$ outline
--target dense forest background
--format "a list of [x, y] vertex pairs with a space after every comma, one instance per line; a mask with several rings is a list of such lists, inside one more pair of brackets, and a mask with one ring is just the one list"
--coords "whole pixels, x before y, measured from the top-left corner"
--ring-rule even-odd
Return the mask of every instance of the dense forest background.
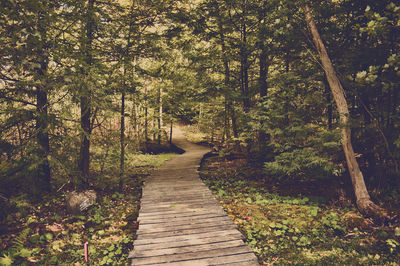
[[[169, 131], [176, 122], [191, 125], [192, 132], [203, 132], [200, 141], [209, 143], [220, 153], [246, 158], [246, 162], [274, 182], [296, 185], [312, 179], [336, 190], [338, 197], [344, 193], [365, 216], [383, 222], [390, 220], [400, 205], [400, 6], [396, 1], [348, 0], [305, 1], [201, 0], [192, 1], [142, 0], [3, 0], [0, 10], [0, 219], [7, 219], [21, 202], [37, 203], [65, 189], [82, 190], [99, 186], [112, 187], [122, 192], [128, 188], [137, 162], [147, 154], [171, 150]], [[335, 84], [344, 97], [338, 102]], [[354, 154], [345, 153], [349, 143]], [[365, 191], [357, 192], [365, 181]], [[329, 73], [328, 62], [336, 71]], [[359, 166], [361, 174], [352, 171]], [[323, 54], [321, 42], [328, 53]], [[342, 111], [344, 102], [348, 112]]]

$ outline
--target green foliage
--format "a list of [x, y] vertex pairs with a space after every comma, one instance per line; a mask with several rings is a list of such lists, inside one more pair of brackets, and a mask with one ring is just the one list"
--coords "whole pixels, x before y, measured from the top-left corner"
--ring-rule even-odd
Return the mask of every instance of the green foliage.
[[[365, 229], [365, 223], [362, 217], [355, 215], [357, 220], [351, 222], [353, 210], [348, 210], [327, 205], [316, 200], [314, 196], [307, 197], [296, 195], [283, 196], [269, 191], [264, 183], [249, 177], [234, 164], [227, 168], [223, 165], [223, 159], [211, 157], [205, 161], [201, 170], [201, 176], [204, 181], [211, 189], [243, 234], [247, 244], [251, 246], [261, 262], [273, 264], [316, 265], [323, 264], [334, 265], [338, 263], [347, 265], [384, 264], [395, 264], [399, 257], [399, 241], [398, 236], [390, 237], [394, 234], [387, 228], [381, 230]], [[231, 173], [236, 173], [233, 177]]]
[[12, 257], [12, 256], [5, 254], [7, 255], [2, 255], [4, 256], [0, 257], [0, 265], [8, 266], [12, 265], [14, 261]]
[[400, 246], [399, 242], [395, 241], [397, 240], [391, 239], [387, 239], [386, 242], [390, 249], [391, 254], [392, 253]]
[[111, 245], [102, 252], [104, 256], [99, 265], [107, 265], [112, 264], [121, 263], [124, 261], [119, 259], [122, 255], [123, 260], [127, 258], [123, 258], [127, 256], [126, 254], [122, 254], [123, 252], [123, 245], [130, 242], [128, 238], [124, 238], [121, 243], [111, 243]]
[[[12, 242], [11, 247], [1, 252], [1, 265], [11, 265], [11, 263], [17, 263], [20, 265], [29, 261], [44, 264], [57, 264], [58, 262], [71, 263], [82, 261], [82, 242], [89, 241], [90, 260], [94, 263], [99, 264], [106, 260], [108, 264], [123, 264], [127, 262], [127, 255], [132, 246], [133, 241], [131, 232], [124, 232], [121, 228], [127, 224], [127, 213], [131, 207], [126, 204], [128, 200], [138, 200], [137, 196], [133, 197], [125, 193], [123, 198], [118, 198], [116, 203], [108, 199], [103, 207], [99, 206], [92, 208], [88, 217], [82, 216], [75, 220], [62, 225], [56, 223], [52, 224], [46, 223], [47, 219], [40, 219], [41, 222], [35, 220], [34, 224], [42, 224], [42, 226], [55, 231], [36, 234], [28, 228], [23, 230]], [[109, 253], [103, 254], [102, 250], [107, 248], [109, 239], [118, 239], [113, 245], [116, 249], [108, 247]], [[85, 231], [81, 231], [84, 224], [85, 226]], [[127, 207], [118, 208], [122, 204]], [[28, 219], [24, 222], [28, 225]], [[95, 230], [102, 227], [104, 229]], [[65, 217], [64, 221], [69, 218]]]
[[[305, 88], [300, 88], [293, 92], [283, 89], [279, 89], [275, 92], [271, 94], [270, 99], [260, 104], [258, 112], [253, 115], [256, 122], [262, 121], [264, 127], [260, 128], [258, 123], [252, 123], [253, 127], [258, 130], [264, 130], [271, 140], [270, 146], [275, 155], [271, 161], [265, 163], [265, 169], [266, 173], [277, 178], [282, 179], [311, 177], [318, 178], [328, 178], [332, 176], [339, 176], [343, 172], [343, 168], [337, 165], [337, 161], [340, 150], [339, 132], [336, 130], [331, 130], [323, 126], [323, 119], [320, 114], [325, 106], [315, 103], [317, 98], [322, 96], [320, 92], [316, 91], [309, 91]], [[283, 105], [276, 98], [284, 98], [285, 104]], [[306, 86], [300, 83], [299, 86]], [[286, 96], [281, 95], [286, 92]]]
[[[18, 228], [25, 228], [14, 237], [7, 235], [1, 235], [5, 248], [0, 253], [0, 265], [24, 265], [28, 263], [47, 264], [53, 265], [83, 263], [83, 243], [89, 242], [89, 262], [98, 265], [123, 265], [128, 263], [128, 255], [131, 250], [137, 227], [138, 205], [141, 187], [144, 179], [154, 169], [176, 154], [160, 154], [156, 155], [127, 153], [127, 168], [125, 186], [122, 192], [118, 191], [118, 168], [112, 160], [106, 160], [104, 175], [96, 177], [100, 199], [86, 214], [74, 217], [67, 213], [65, 209], [65, 194], [63, 193], [44, 198], [40, 204], [34, 206], [24, 197], [12, 198], [11, 203], [15, 208], [15, 212], [9, 214], [8, 226], [18, 231]], [[101, 169], [95, 168], [96, 173]], [[98, 168], [101, 165], [93, 164]]]
[[318, 156], [315, 151], [310, 148], [304, 148], [306, 149], [301, 149], [290, 152], [286, 152], [282, 153], [275, 157], [273, 162], [269, 162], [265, 163], [265, 170], [267, 174], [281, 178], [296, 177], [305, 177], [314, 176], [318, 178], [325, 177], [329, 177], [333, 175], [337, 176], [341, 173], [341, 169], [331, 163], [328, 158], [322, 158]]
[[28, 228], [26, 228], [14, 239], [10, 250], [12, 253], [17, 254], [24, 248], [24, 244], [27, 237], [30, 232], [30, 229]]
[[6, 250], [8, 251], [0, 253], [3, 255], [0, 259], [0, 265], [14, 265], [12, 264], [18, 261], [19, 262], [24, 261], [29, 258], [33, 256], [38, 255], [40, 251], [40, 248], [35, 248], [27, 247], [27, 243], [28, 236], [32, 233], [30, 228], [24, 228], [19, 234], [19, 235], [14, 238], [11, 243], [11, 247]]
[[342, 226], [342, 222], [343, 223], [340, 218], [336, 212], [332, 212], [323, 217], [321, 221], [323, 225], [324, 225], [327, 227], [339, 232], [344, 232], [346, 231], [345, 227]]
[[[82, 258], [82, 240], [97, 240], [110, 236], [112, 206], [125, 200], [127, 188], [137, 192], [144, 176], [172, 155], [168, 154], [154, 156], [138, 152], [163, 132], [161, 119], [194, 123], [187, 136], [196, 141], [219, 141], [235, 145], [235, 151], [258, 162], [273, 181], [300, 181], [311, 179], [332, 181], [345, 174], [339, 132], [343, 126], [351, 126], [355, 151], [369, 186], [382, 189], [382, 200], [396, 202], [400, 196], [393, 188], [398, 186], [400, 175], [399, 171], [400, 83], [399, 33], [400, 7], [397, 2], [389, 0], [375, 1], [308, 1], [319, 30], [343, 85], [350, 110], [351, 125], [340, 125], [334, 102], [307, 30], [303, 12], [304, 1], [237, 1], [208, 0], [194, 1], [136, 1], [4, 0], [0, 8], [0, 183], [0, 219], [34, 227], [48, 218], [62, 225], [66, 222], [63, 214], [45, 215], [43, 210], [60, 202], [40, 198], [51, 189], [71, 189], [82, 185], [80, 160], [83, 136], [90, 140], [90, 184], [106, 194], [102, 202], [90, 211], [91, 218], [79, 217], [70, 222], [74, 228], [63, 228], [61, 233], [41, 229], [39, 233], [29, 232], [16, 237], [15, 247], [1, 254], [4, 264], [30, 262], [46, 263], [79, 262]], [[359, 232], [348, 241], [357, 254], [350, 253], [336, 237], [354, 233], [344, 228], [340, 209], [329, 213], [325, 207], [307, 198], [295, 196], [287, 197], [248, 186], [247, 179], [256, 180], [262, 173], [246, 168], [246, 177], [234, 169], [224, 169], [223, 178], [209, 182], [220, 198], [234, 200], [248, 212], [238, 221], [255, 249], [271, 263], [274, 256], [288, 250], [304, 253], [298, 264], [334, 263], [341, 256], [340, 263], [371, 264], [395, 260], [399, 242], [397, 236], [381, 240], [378, 246], [393, 251], [390, 255], [370, 253], [353, 243], [364, 238]], [[126, 138], [124, 148], [125, 174], [121, 177], [126, 185], [119, 194], [115, 192], [121, 155], [120, 138], [121, 92], [125, 94]], [[108, 250], [105, 259], [94, 251], [97, 263], [123, 263], [115, 253], [120, 250], [116, 240], [96, 246]], [[31, 195], [49, 204], [34, 212], [31, 204]], [[286, 212], [289, 217], [265, 217], [269, 210], [276, 214], [278, 207]], [[133, 220], [137, 209], [117, 209]], [[334, 242], [334, 249], [325, 248], [327, 240]], [[90, 111], [86, 125], [79, 119]], [[88, 228], [87, 237], [77, 228]], [[41, 261], [38, 254], [48, 254]], [[315, 224], [313, 230], [305, 223]]]

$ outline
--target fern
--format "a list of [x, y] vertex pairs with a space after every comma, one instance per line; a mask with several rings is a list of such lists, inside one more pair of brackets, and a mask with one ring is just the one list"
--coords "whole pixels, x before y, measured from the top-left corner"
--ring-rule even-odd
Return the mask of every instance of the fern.
[[12, 241], [12, 245], [9, 250], [10, 254], [13, 255], [17, 254], [18, 252], [24, 248], [24, 244], [30, 232], [30, 228], [26, 228], [21, 231], [21, 233]]
[[8, 266], [12, 265], [12, 264], [14, 261], [13, 257], [10, 255], [6, 254], [1, 257], [0, 258], [0, 265]]

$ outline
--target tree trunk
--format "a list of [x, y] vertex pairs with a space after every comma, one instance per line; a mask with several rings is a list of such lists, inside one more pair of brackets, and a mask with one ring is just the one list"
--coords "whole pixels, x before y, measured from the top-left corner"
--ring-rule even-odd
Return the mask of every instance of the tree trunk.
[[305, 12], [306, 21], [313, 37], [314, 42], [318, 52], [329, 84], [340, 116], [341, 127], [341, 135], [343, 148], [345, 155], [348, 169], [352, 182], [358, 208], [364, 215], [370, 216], [376, 219], [388, 218], [387, 212], [380, 207], [374, 204], [371, 200], [365, 184], [363, 175], [356, 160], [351, 141], [351, 132], [349, 122], [349, 112], [347, 103], [345, 97], [343, 88], [338, 78], [323, 42], [311, 14], [310, 8], [306, 5]]
[[[259, 89], [260, 101], [263, 102], [267, 96], [268, 92], [267, 76], [269, 67], [267, 51], [263, 43], [261, 44], [260, 45], [261, 51], [259, 57]], [[260, 122], [261, 130], [259, 130], [259, 142], [261, 151], [266, 151], [267, 141], [268, 136], [267, 136], [266, 132], [262, 129], [264, 122], [262, 121]], [[261, 38], [259, 41], [262, 42]]]
[[230, 128], [229, 113], [230, 107], [228, 102], [230, 101], [226, 98], [229, 97], [225, 95], [225, 99], [224, 104], [225, 108], [224, 109], [224, 134], [223, 138], [224, 140], [228, 140], [231, 139]]
[[230, 111], [232, 123], [232, 127], [234, 138], [238, 138], [239, 136], [237, 126], [237, 122], [236, 117], [235, 110], [232, 104], [231, 105], [231, 109]]
[[259, 56], [259, 92], [260, 98], [264, 98], [266, 97], [268, 93], [268, 89], [267, 78], [269, 66], [268, 61], [268, 56], [265, 48], [263, 44], [262, 47], [262, 49]]
[[[21, 127], [19, 123], [16, 124], [18, 133], [19, 145], [20, 146], [22, 147], [23, 143], [22, 133], [21, 131]], [[25, 149], [20, 149], [20, 155], [21, 159], [24, 159], [24, 154], [23, 150]], [[9, 156], [9, 160], [11, 159]], [[22, 127], [23, 129], [23, 124]]]
[[221, 42], [221, 49], [223, 57], [224, 73], [225, 96], [224, 125], [224, 137], [225, 139], [225, 136], [228, 141], [231, 137], [230, 132], [230, 128], [229, 115], [231, 110], [232, 100], [231, 100], [229, 95], [230, 83], [230, 76], [229, 59], [227, 53], [225, 41], [225, 37], [224, 33], [223, 24], [221, 17], [221, 16], [218, 5], [216, 7], [217, 14], [219, 35]]
[[[290, 119], [289, 113], [290, 107], [290, 103], [292, 100], [288, 94], [286, 94], [285, 99], [284, 107], [285, 113], [285, 117], [284, 122], [287, 127], [289, 127], [291, 122]], [[285, 72], [287, 75], [290, 71], [290, 56], [288, 52], [285, 57]]]
[[162, 91], [161, 87], [159, 87], [158, 94], [158, 101], [159, 113], [157, 121], [158, 125], [158, 134], [157, 139], [159, 146], [161, 143], [161, 134], [162, 120], [163, 109], [162, 102]]
[[[120, 171], [119, 186], [119, 190], [122, 191], [123, 183], [124, 169], [125, 149], [125, 84], [123, 84], [124, 87], [122, 91], [121, 98], [121, 114], [120, 112], [121, 117], [121, 121], [120, 138]], [[125, 73], [125, 68], [124, 71]]]
[[80, 100], [81, 104], [81, 128], [83, 129], [82, 136], [82, 140], [80, 149], [80, 153], [79, 168], [81, 172], [81, 183], [79, 186], [87, 187], [88, 185], [89, 174], [90, 154], [90, 142], [89, 138], [90, 132], [90, 101], [88, 96], [81, 96]]
[[171, 117], [170, 128], [170, 132], [169, 143], [172, 144], [172, 140], [173, 128], [173, 121]]
[[[90, 122], [91, 110], [91, 101], [90, 97], [91, 91], [88, 84], [83, 84], [81, 94], [80, 100], [81, 108], [81, 126], [83, 131], [82, 134], [82, 140], [80, 150], [79, 168], [81, 172], [81, 184], [84, 188], [88, 187], [89, 178], [90, 172], [89, 173], [90, 157], [90, 142], [91, 126]], [[85, 57], [86, 69], [83, 74], [88, 76], [89, 72], [88, 69], [90, 69], [92, 65], [92, 51], [93, 33], [94, 23], [93, 19], [94, 5], [95, 0], [88, 0], [87, 13], [86, 15], [87, 19], [85, 27], [86, 34], [86, 38], [83, 42], [83, 52]]]
[[132, 96], [132, 104], [133, 102], [132, 111], [133, 125], [135, 141], [136, 145], [136, 149], [139, 149], [140, 147], [141, 141], [140, 136], [141, 138], [141, 135], [139, 131], [139, 123], [138, 119], [139, 119], [138, 115], [140, 115], [140, 111], [136, 102], [136, 98], [133, 94]]
[[159, 102], [159, 114], [160, 126], [160, 130], [163, 126], [163, 101], [162, 97], [163, 91], [161, 87], [160, 91]]
[[36, 121], [37, 137], [37, 141], [39, 145], [38, 154], [40, 162], [37, 171], [35, 181], [35, 191], [38, 197], [44, 191], [49, 193], [51, 189], [50, 182], [51, 178], [50, 165], [48, 160], [48, 156], [50, 151], [50, 147], [48, 129], [48, 113], [47, 106], [48, 104], [47, 93], [44, 87], [38, 86], [36, 93], [37, 99], [37, 114]]
[[144, 102], [145, 106], [144, 108], [145, 114], [145, 123], [144, 127], [145, 139], [145, 143], [146, 147], [148, 142], [149, 141], [148, 130], [148, 115], [147, 98], [147, 80], [145, 80], [144, 85], [144, 94], [145, 98]]
[[199, 106], [199, 118], [200, 122], [203, 116], [203, 110], [202, 103], [200, 103]]
[[156, 110], [153, 110], [152, 121], [152, 128], [153, 134], [152, 139], [154, 143], [156, 139], [156, 130], [155, 132], [156, 125], [156, 121], [158, 117], [157, 115], [156, 117]]
[[[103, 158], [102, 159], [100, 166], [100, 174], [101, 176], [104, 172], [105, 164], [108, 157], [109, 152], [110, 148], [110, 146], [107, 142], [106, 144], [106, 148], [105, 148], [106, 150]], [[100, 126], [99, 129], [100, 134], [102, 138], [104, 138], [103, 129], [102, 131], [102, 126]], [[106, 126], [105, 129], [107, 130]]]
[[326, 99], [328, 104], [327, 108], [327, 112], [328, 128], [330, 131], [333, 127], [332, 125], [333, 115], [333, 111], [331, 99], [331, 94], [329, 84], [327, 80], [326, 75], [324, 75], [323, 81], [325, 88]]
[[228, 94], [228, 90], [230, 87], [230, 75], [229, 62], [226, 53], [225, 42], [224, 44], [223, 34], [220, 34], [222, 41], [222, 51], [224, 55], [224, 74], [225, 76], [224, 83], [226, 91], [225, 92], [225, 125], [224, 132], [225, 130], [226, 139], [228, 140], [231, 138], [230, 129], [229, 115], [232, 113], [232, 101], [229, 95]]
[[[131, 35], [133, 24], [133, 10], [134, 6], [132, 3], [130, 11], [129, 30], [127, 38], [127, 45], [125, 51], [123, 61], [124, 59], [123, 70], [123, 80], [121, 98], [121, 118], [120, 127], [121, 125], [120, 132], [120, 167], [119, 188], [120, 192], [122, 192], [123, 186], [124, 171], [125, 153], [125, 102], [126, 88], [127, 90], [126, 83], [127, 61], [129, 58], [129, 50], [131, 46]], [[135, 63], [135, 58], [134, 61]]]
[[[260, 100], [261, 105], [266, 99], [268, 92], [268, 88], [267, 79], [270, 62], [269, 62], [267, 46], [266, 48], [264, 41], [264, 36], [263, 27], [260, 26], [258, 33], [258, 47], [260, 51], [258, 59], [259, 59], [259, 72], [258, 85]], [[269, 137], [263, 128], [264, 126], [264, 121], [260, 119], [260, 130], [258, 130], [258, 155], [259, 153], [258, 163], [262, 163], [266, 161], [267, 154], [271, 151], [268, 150], [267, 143]], [[261, 24], [266, 15], [266, 3], [264, 0], [261, 7], [258, 12], [258, 20]]]
[[241, 85], [243, 101], [243, 109], [245, 113], [248, 113], [250, 109], [250, 97], [249, 93], [248, 74], [248, 64], [247, 43], [247, 31], [245, 22], [244, 20], [242, 27], [242, 38], [241, 59]]
[[[41, 84], [36, 87], [36, 98], [37, 102], [36, 109], [37, 112], [36, 117], [37, 141], [38, 145], [38, 157], [40, 161], [37, 170], [34, 181], [34, 191], [35, 197], [39, 197], [44, 192], [51, 192], [51, 183], [50, 185], [51, 177], [50, 164], [48, 158], [50, 151], [50, 145], [48, 129], [49, 124], [48, 119], [48, 98], [46, 85], [42, 85], [47, 83], [43, 80], [42, 80]], [[42, 48], [39, 52], [40, 68], [38, 68], [38, 75], [41, 79], [44, 79], [48, 66], [48, 57], [45, 49], [45, 44], [43, 43]], [[42, 40], [46, 42], [46, 31], [43, 19], [44, 14], [40, 11], [38, 22], [38, 27]]]

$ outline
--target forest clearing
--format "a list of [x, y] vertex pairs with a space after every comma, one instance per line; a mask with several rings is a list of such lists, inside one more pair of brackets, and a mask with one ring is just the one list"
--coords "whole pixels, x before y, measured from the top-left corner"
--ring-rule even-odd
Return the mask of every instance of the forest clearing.
[[209, 265], [220, 264], [245, 265], [400, 265], [400, 6], [397, 1], [349, 0], [54, 0], [2, 0], [0, 9], [0, 265], [137, 265], [170, 263], [174, 265]]

